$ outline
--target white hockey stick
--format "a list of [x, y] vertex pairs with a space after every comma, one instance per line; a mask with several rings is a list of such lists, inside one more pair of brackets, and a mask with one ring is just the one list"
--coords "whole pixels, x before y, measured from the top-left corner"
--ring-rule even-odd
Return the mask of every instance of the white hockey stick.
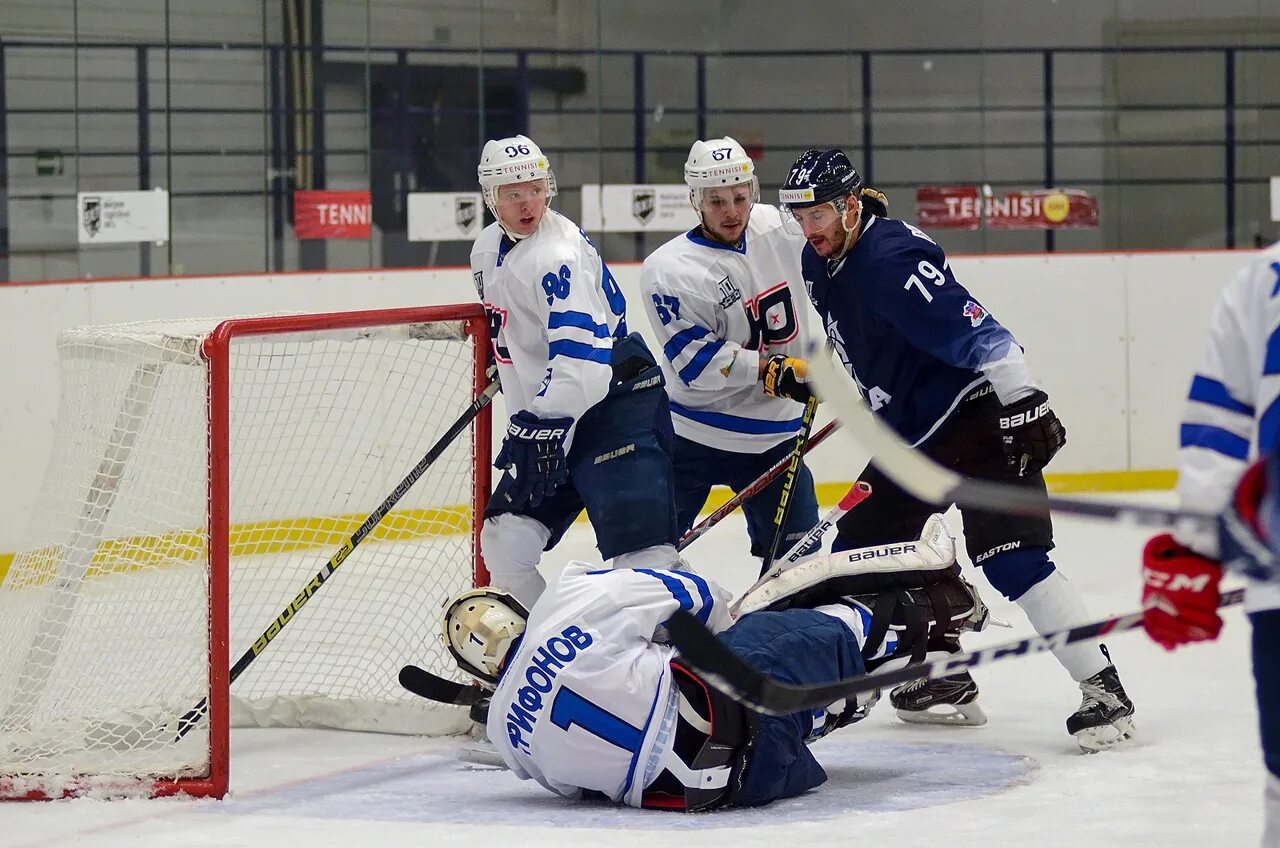
[[[811, 363], [811, 374], [825, 402], [833, 408], [845, 431], [873, 454], [877, 467], [902, 488], [921, 500], [938, 505], [952, 504], [1003, 513], [1042, 516], [1052, 511], [1092, 518], [1156, 527], [1172, 527], [1196, 533], [1217, 533], [1219, 516], [1130, 502], [1096, 501], [1050, 495], [1046, 499], [1029, 490], [1001, 483], [970, 478], [939, 465], [922, 452], [914, 449], [867, 407], [848, 373], [823, 352], [816, 350]], [[1265, 564], [1270, 558], [1264, 556], [1256, 561], [1234, 560], [1223, 564], [1224, 568], [1262, 579], [1273, 579], [1280, 571]]]

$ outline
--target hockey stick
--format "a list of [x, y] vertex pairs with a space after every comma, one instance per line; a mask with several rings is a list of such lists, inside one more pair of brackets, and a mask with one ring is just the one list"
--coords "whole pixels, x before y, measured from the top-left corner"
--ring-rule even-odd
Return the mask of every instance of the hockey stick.
[[802, 558], [804, 550], [811, 544], [820, 540], [827, 530], [855, 506], [872, 494], [872, 486], [868, 483], [859, 480], [822, 519], [792, 547], [790, 551], [748, 589], [740, 595], [730, 608], [730, 613], [736, 618], [741, 601], [763, 584], [776, 577]]
[[[870, 450], [878, 468], [905, 490], [919, 499], [936, 505], [951, 504], [1004, 513], [1043, 516], [1053, 511], [1086, 517], [1157, 527], [1173, 527], [1193, 533], [1216, 533], [1219, 519], [1213, 515], [1130, 502], [1098, 501], [1049, 495], [1047, 499], [1033, 491], [1005, 484], [966, 477], [936, 463], [922, 452], [915, 450], [866, 406], [848, 374], [829, 357], [819, 354], [810, 361], [812, 377], [839, 420], [864, 449]], [[1226, 568], [1266, 579], [1275, 573], [1264, 566], [1251, 568], [1241, 560], [1223, 564]]]
[[[667, 622], [668, 631], [682, 661], [694, 670], [703, 681], [756, 712], [779, 716], [827, 706], [841, 699], [923, 678], [935, 679], [1008, 658], [1038, 653], [1140, 627], [1144, 613], [1138, 611], [1062, 630], [1034, 636], [966, 653], [896, 669], [812, 685], [789, 684], [758, 671], [735, 654], [695, 617], [682, 610]], [[1241, 603], [1245, 589], [1235, 589], [1222, 594], [1218, 607], [1223, 608]]]
[[[757, 494], [769, 485], [781, 474], [790, 467], [791, 456], [779, 462], [687, 532], [678, 542], [676, 550], [682, 550], [694, 541], [704, 535], [713, 527], [747, 500]], [[831, 421], [808, 439], [803, 449], [806, 454], [819, 445], [841, 425], [837, 421]]]
[[[433, 445], [406, 476], [330, 558], [323, 568], [315, 575], [252, 644], [230, 669], [228, 684], [233, 683], [284, 629], [300, 610], [343, 563], [357, 546], [365, 539], [427, 470], [452, 444], [490, 402], [500, 389], [500, 384], [491, 374], [491, 381], [437, 442]], [[208, 698], [202, 698], [198, 704], [179, 719], [176, 739], [181, 740], [201, 719], [208, 710]]]
[[794, 446], [789, 458], [786, 473], [774, 519], [775, 527], [775, 534], [762, 562], [760, 574], [763, 575], [770, 570], [784, 535], [785, 524], [791, 508], [792, 494], [804, 453], [804, 449], [810, 437], [818, 401], [818, 396], [812, 394], [805, 405], [802, 421], [802, 429], [796, 438]]
[[400, 671], [398, 678], [401, 686], [410, 692], [425, 699], [446, 704], [470, 707], [484, 697], [486, 691], [478, 685], [458, 683], [433, 674], [415, 665], [404, 665]]

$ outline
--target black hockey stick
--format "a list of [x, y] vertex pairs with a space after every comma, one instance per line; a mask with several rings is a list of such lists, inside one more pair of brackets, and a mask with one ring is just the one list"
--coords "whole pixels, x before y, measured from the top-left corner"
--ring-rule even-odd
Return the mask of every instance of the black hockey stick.
[[[1091, 500], [1050, 495], [1046, 499], [1034, 491], [1010, 485], [966, 477], [940, 465], [913, 448], [866, 406], [847, 372], [824, 353], [816, 353], [810, 363], [812, 378], [846, 430], [873, 454], [876, 466], [906, 491], [924, 501], [938, 505], [949, 504], [1011, 514], [1042, 516], [1052, 511], [1085, 517], [1155, 527], [1172, 527], [1194, 533], [1217, 533], [1220, 516], [1131, 502]], [[1256, 551], [1253, 560], [1238, 559], [1222, 563], [1226, 569], [1269, 580], [1280, 572], [1267, 551]]]
[[[1143, 612], [1138, 611], [1062, 630], [1034, 636], [966, 653], [896, 669], [812, 685], [796, 685], [781, 681], [759, 671], [737, 656], [694, 616], [682, 610], [667, 622], [668, 631], [682, 662], [694, 670], [703, 681], [754, 711], [770, 715], [783, 715], [827, 706], [841, 699], [923, 678], [936, 679], [1004, 659], [1058, 649], [1067, 645], [1133, 629], [1142, 625]], [[1243, 601], [1244, 589], [1236, 589], [1221, 594], [1219, 608], [1235, 605]]]
[[811, 395], [804, 408], [801, 431], [796, 438], [794, 446], [789, 458], [786, 473], [774, 519], [775, 531], [772, 541], [763, 559], [760, 574], [763, 575], [769, 571], [776, 556], [783, 537], [787, 518], [790, 512], [793, 492], [806, 446], [809, 440], [818, 401], [817, 395]]
[[[490, 402], [500, 389], [500, 384], [494, 379], [491, 368], [490, 382], [462, 414], [426, 453], [406, 476], [330, 558], [323, 568], [314, 576], [252, 644], [230, 669], [229, 684], [234, 682], [284, 629], [300, 610], [343, 563], [357, 546], [368, 536], [426, 471], [452, 444]], [[198, 704], [179, 719], [176, 739], [181, 739], [202, 719], [208, 708], [208, 698], [202, 698]]]
[[440, 703], [469, 707], [483, 698], [487, 692], [479, 685], [458, 683], [433, 674], [415, 665], [404, 665], [400, 671], [398, 679], [402, 687], [414, 694], [425, 699]]

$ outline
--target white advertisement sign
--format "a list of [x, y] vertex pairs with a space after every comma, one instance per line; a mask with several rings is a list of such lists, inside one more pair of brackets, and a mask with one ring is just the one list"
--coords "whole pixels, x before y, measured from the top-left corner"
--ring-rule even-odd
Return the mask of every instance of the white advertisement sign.
[[82, 192], [77, 194], [78, 221], [77, 225], [79, 244], [150, 242], [163, 243], [169, 240], [169, 196], [167, 191], [158, 188], [151, 191], [116, 191]]
[[698, 218], [689, 201], [689, 188], [683, 184], [587, 184], [582, 187], [583, 229], [590, 231], [613, 232], [639, 232], [643, 231], [678, 232], [689, 230], [698, 224]]
[[1271, 221], [1280, 221], [1280, 177], [1273, 177], [1270, 179], [1271, 197]]
[[409, 241], [432, 241], [471, 240], [478, 236], [484, 225], [484, 206], [479, 192], [417, 192], [408, 194], [408, 213], [407, 232]]

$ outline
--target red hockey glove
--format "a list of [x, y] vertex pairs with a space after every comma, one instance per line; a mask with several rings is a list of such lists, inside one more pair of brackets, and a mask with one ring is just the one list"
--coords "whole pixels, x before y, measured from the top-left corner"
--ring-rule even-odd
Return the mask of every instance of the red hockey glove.
[[1217, 611], [1222, 570], [1218, 563], [1199, 555], [1176, 542], [1170, 534], [1164, 533], [1150, 539], [1143, 550], [1143, 624], [1150, 637], [1168, 650], [1192, 642], [1216, 639], [1223, 625]]

